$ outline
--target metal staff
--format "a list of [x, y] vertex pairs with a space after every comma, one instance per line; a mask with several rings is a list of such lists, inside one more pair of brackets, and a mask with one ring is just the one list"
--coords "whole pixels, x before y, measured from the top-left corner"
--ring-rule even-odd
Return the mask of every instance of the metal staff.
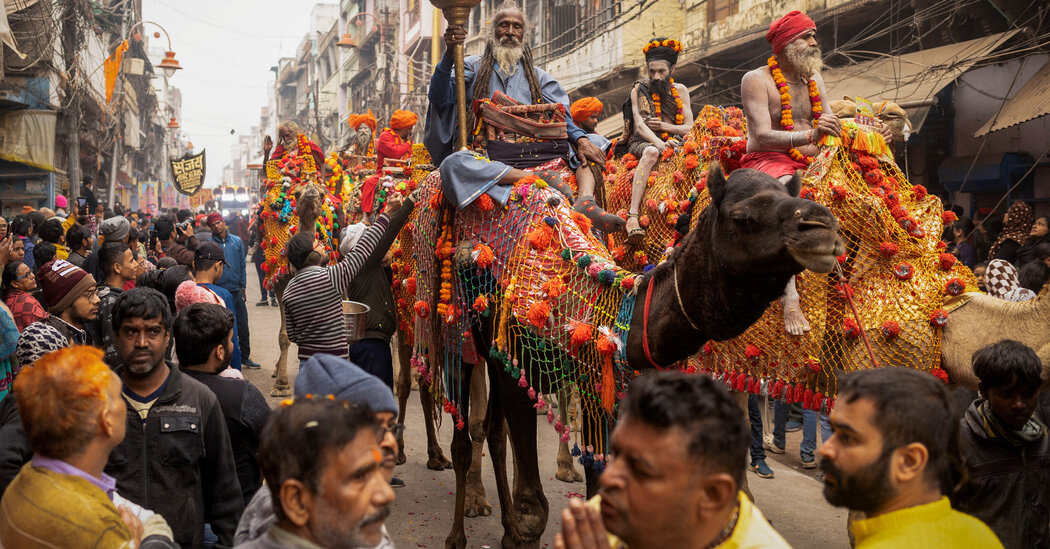
[[[453, 56], [455, 68], [459, 141], [459, 147], [462, 151], [467, 148], [466, 86], [465, 81], [464, 55], [463, 44], [454, 44], [453, 49]], [[481, 0], [430, 0], [433, 6], [441, 10], [446, 20], [451, 25], [465, 26], [468, 20], [470, 11], [479, 4]]]

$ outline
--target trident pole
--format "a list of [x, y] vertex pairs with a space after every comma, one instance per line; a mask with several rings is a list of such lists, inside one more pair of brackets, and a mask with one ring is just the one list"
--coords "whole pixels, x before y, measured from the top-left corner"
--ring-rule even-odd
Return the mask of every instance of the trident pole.
[[[461, 151], [467, 148], [466, 86], [465, 81], [464, 54], [463, 44], [455, 44], [452, 50], [455, 69], [459, 147]], [[465, 26], [471, 10], [480, 3], [480, 0], [430, 0], [433, 6], [440, 9], [450, 25]]]

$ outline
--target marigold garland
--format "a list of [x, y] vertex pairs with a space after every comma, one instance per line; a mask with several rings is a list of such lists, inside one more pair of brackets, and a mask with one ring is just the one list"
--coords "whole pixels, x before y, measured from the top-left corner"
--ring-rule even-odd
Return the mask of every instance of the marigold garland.
[[[781, 98], [781, 128], [786, 131], [792, 131], [794, 127], [792, 115], [791, 98], [789, 86], [780, 69], [775, 56], [771, 56], [767, 62]], [[808, 84], [812, 115], [814, 120], [819, 119], [823, 111], [819, 89], [814, 79], [810, 78]], [[790, 148], [789, 153], [794, 160], [803, 163], [807, 166], [813, 162], [814, 158], [801, 153], [797, 148]]]
[[[674, 79], [669, 79], [671, 94], [675, 102], [676, 109], [675, 120], [675, 125], [682, 125], [684, 122], [684, 107], [679, 93], [675, 85]], [[661, 101], [659, 93], [653, 92], [651, 95], [653, 102], [654, 111], [653, 116], [658, 119], [661, 119]], [[665, 141], [670, 137], [670, 133], [662, 132], [659, 136]]]

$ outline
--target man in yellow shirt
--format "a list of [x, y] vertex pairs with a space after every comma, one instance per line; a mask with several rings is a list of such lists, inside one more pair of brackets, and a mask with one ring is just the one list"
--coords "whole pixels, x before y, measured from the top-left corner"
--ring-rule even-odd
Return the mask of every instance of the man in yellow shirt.
[[825, 476], [824, 496], [831, 504], [864, 513], [867, 518], [854, 521], [850, 528], [855, 540], [855, 549], [932, 549], [970, 547], [990, 549], [1003, 547], [993, 532], [978, 519], [952, 509], [947, 496], [960, 466], [958, 422], [953, 418], [948, 395], [943, 383], [931, 375], [906, 368], [889, 367], [857, 372], [840, 378], [837, 398], [829, 419], [834, 433], [818, 451]]
[[555, 539], [555, 547], [562, 549], [695, 549], [714, 547], [725, 549], [778, 549], [790, 547], [739, 489], [745, 477], [745, 454], [749, 438], [744, 416], [725, 386], [704, 375], [688, 375], [676, 372], [657, 372], [635, 379], [621, 408], [621, 419], [611, 438], [612, 457], [600, 479], [600, 494], [586, 504], [574, 499], [562, 515], [563, 530]]

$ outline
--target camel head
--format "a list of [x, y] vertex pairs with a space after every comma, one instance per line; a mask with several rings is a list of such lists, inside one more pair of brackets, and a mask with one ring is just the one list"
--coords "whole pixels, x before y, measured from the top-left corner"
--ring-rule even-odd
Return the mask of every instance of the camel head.
[[805, 269], [822, 273], [830, 272], [836, 265], [838, 256], [845, 252], [838, 234], [838, 222], [830, 210], [818, 203], [798, 197], [801, 186], [801, 175], [797, 172], [786, 186], [764, 172], [751, 169], [737, 169], [727, 179], [716, 162], [711, 168], [707, 181], [714, 218], [711, 239], [714, 257], [721, 259], [730, 273], [798, 273]]
[[837, 118], [842, 119], [851, 119], [856, 117], [857, 109], [855, 102], [848, 97], [844, 97], [843, 99], [830, 101], [830, 108]]
[[[294, 194], [296, 201], [296, 213], [300, 221], [300, 230], [306, 227], [313, 227], [317, 219], [321, 213], [322, 203], [324, 199], [324, 191], [318, 183], [312, 181], [311, 182], [301, 185], [296, 189]], [[303, 181], [309, 181], [305, 177]]]

